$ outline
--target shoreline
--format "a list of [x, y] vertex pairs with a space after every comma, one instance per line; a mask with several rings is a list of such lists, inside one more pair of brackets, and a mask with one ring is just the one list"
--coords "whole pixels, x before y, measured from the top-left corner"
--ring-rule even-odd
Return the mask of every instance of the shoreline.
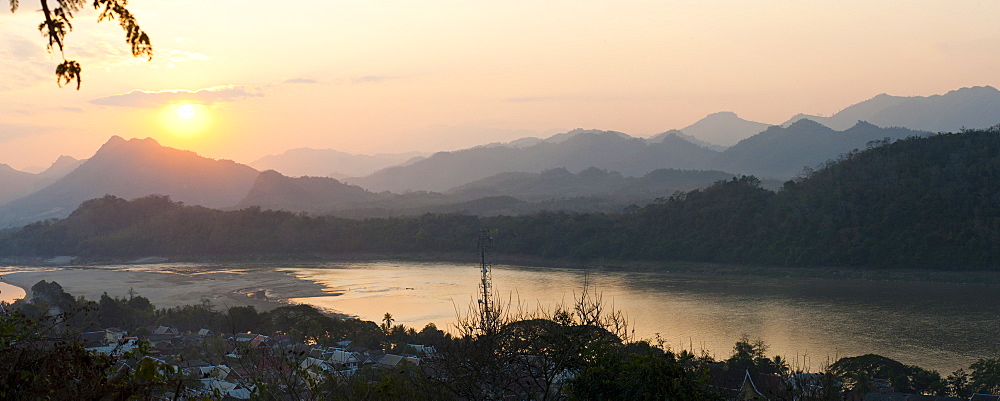
[[[1000, 286], [1000, 272], [984, 270], [974, 271], [962, 270], [954, 271], [946, 270], [846, 267], [793, 267], [678, 261], [647, 261], [547, 259], [533, 256], [501, 254], [494, 258], [493, 264], [522, 267], [591, 269], [619, 271], [651, 272], [656, 271], [698, 275], [753, 276], [757, 277], [835, 279], [973, 284]], [[75, 258], [72, 263], [58, 264], [45, 263], [44, 258], [0, 259], [0, 264], [11, 266], [26, 266], [42, 268], [80, 268], [115, 265], [132, 266], [147, 266], [159, 263], [140, 262], [144, 259], [162, 259], [162, 263], [218, 263], [223, 264], [244, 263], [248, 266], [277, 263], [354, 262], [389, 261], [414, 262], [437, 262], [479, 264], [473, 253], [451, 253], [367, 253], [333, 254], [312, 253], [287, 255], [281, 254], [228, 256], [216, 257], [206, 256], [146, 257], [111, 258], [107, 257]]]
[[[10, 273], [0, 273], [5, 283], [24, 289], [24, 298], [31, 298], [31, 287], [40, 280], [56, 281], [70, 294], [97, 301], [105, 291], [112, 297], [125, 297], [130, 289], [147, 298], [158, 308], [168, 308], [201, 303], [206, 300], [216, 307], [253, 306], [261, 312], [292, 304], [286, 299], [333, 295], [322, 284], [297, 277], [274, 268], [285, 264], [306, 263], [391, 261], [424, 263], [433, 262], [478, 265], [478, 260], [463, 253], [430, 253], [396, 254], [366, 253], [333, 255], [327, 254], [267, 255], [234, 257], [128, 258], [76, 258], [71, 265], [45, 264], [41, 257], [30, 261], [36, 263], [11, 264], [12, 260], [0, 260]], [[785, 278], [827, 280], [854, 280], [896, 282], [918, 282], [1000, 286], [1000, 272], [980, 271], [949, 271], [910, 269], [883, 269], [879, 270], [823, 267], [811, 268], [737, 265], [693, 262], [593, 261], [554, 260], [531, 257], [502, 255], [494, 260], [494, 266], [577, 269], [588, 270], [636, 272], [659, 272], [700, 277], [713, 276], [769, 278], [779, 280]], [[184, 264], [204, 264], [239, 265], [234, 269], [202, 269]], [[337, 311], [323, 310], [329, 314], [342, 317], [353, 317]], [[163, 263], [141, 263], [140, 260], [155, 260]], [[114, 283], [114, 288], [108, 288], [107, 283]]]

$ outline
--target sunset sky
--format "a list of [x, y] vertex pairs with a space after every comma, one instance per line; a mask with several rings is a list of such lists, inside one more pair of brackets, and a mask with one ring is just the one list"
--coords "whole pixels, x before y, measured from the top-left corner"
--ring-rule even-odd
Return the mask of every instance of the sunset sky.
[[296, 147], [329, 148], [355, 153], [450, 150], [528, 136], [546, 136], [578, 127], [615, 130], [641, 137], [688, 125], [715, 111], [733, 111], [745, 119], [777, 124], [797, 113], [827, 115], [881, 93], [906, 96], [940, 94], [965, 86], [1000, 85], [1000, 30], [996, 26], [1000, 1], [711, 1], [517, 1], [313, 1], [285, 2], [134, 0], [128, 6], [151, 38], [156, 56], [150, 61], [132, 58], [116, 22], [97, 23], [94, 10], [79, 12], [67, 40], [66, 57], [83, 63], [83, 89], [57, 88], [53, 71], [60, 58], [46, 53], [45, 42], [36, 29], [42, 18], [37, 0], [22, 0], [18, 12], [0, 11], [0, 161], [18, 169], [51, 164], [61, 154], [87, 158], [112, 135], [155, 138], [164, 145], [196, 151], [205, 156], [247, 162]]

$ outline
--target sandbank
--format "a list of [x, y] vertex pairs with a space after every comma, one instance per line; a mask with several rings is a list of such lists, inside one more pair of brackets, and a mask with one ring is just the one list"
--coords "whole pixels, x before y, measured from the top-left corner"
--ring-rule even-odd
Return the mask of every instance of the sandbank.
[[30, 287], [42, 280], [58, 282], [67, 293], [97, 301], [105, 291], [109, 296], [127, 298], [131, 289], [136, 294], [147, 298], [158, 308], [169, 308], [186, 305], [201, 304], [206, 298], [217, 311], [234, 306], [253, 306], [260, 311], [270, 310], [288, 304], [286, 299], [313, 296], [330, 296], [321, 284], [299, 279], [290, 274], [270, 268], [258, 267], [243, 269], [207, 269], [180, 265], [159, 264], [153, 265], [104, 267], [10, 268], [8, 273], [1, 273], [3, 281], [24, 289], [27, 297], [31, 297]]

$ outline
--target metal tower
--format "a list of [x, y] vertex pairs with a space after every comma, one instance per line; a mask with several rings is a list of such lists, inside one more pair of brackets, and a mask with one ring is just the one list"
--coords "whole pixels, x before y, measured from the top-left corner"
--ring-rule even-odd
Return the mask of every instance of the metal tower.
[[478, 243], [481, 256], [481, 280], [480, 287], [481, 297], [478, 301], [480, 309], [480, 318], [481, 328], [484, 333], [490, 333], [494, 328], [494, 316], [495, 312], [491, 292], [492, 288], [491, 273], [493, 250], [493, 238], [490, 234], [490, 229], [479, 229], [479, 234]]

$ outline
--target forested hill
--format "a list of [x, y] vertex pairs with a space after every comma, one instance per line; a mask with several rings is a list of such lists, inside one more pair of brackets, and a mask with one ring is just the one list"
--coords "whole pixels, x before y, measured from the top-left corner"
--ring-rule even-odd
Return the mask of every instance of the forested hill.
[[1000, 129], [904, 139], [891, 144], [875, 143], [869, 149], [852, 153], [775, 193], [761, 188], [755, 177], [742, 177], [616, 214], [558, 213], [483, 218], [445, 214], [407, 218], [351, 220], [251, 209], [226, 212], [177, 204], [164, 197], [149, 197], [128, 201], [110, 196], [88, 201], [63, 221], [34, 224], [0, 238], [0, 255], [174, 256], [314, 252], [339, 253], [362, 252], [470, 252], [474, 247], [477, 227], [498, 228], [497, 250], [505, 254], [577, 259], [671, 260], [804, 266], [916, 267], [923, 268], [1000, 270], [1000, 141]]

